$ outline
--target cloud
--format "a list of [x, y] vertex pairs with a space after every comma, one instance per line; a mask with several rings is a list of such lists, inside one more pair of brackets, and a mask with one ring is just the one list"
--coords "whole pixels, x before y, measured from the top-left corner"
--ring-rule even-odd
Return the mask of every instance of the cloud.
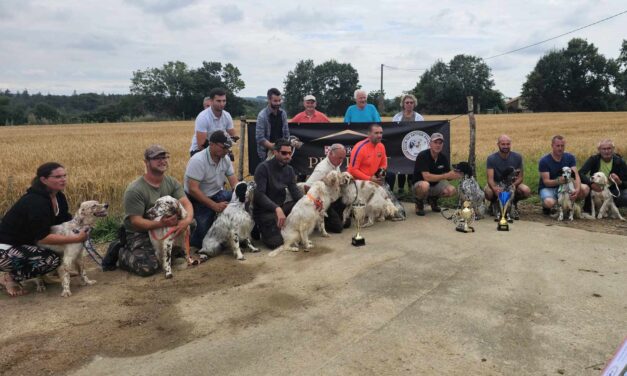
[[129, 4], [136, 6], [145, 11], [151, 13], [159, 14], [168, 13], [184, 8], [195, 3], [198, 0], [124, 0]]
[[126, 44], [118, 37], [112, 38], [108, 38], [103, 36], [97, 35], [87, 35], [74, 42], [68, 44], [69, 47], [78, 49], [87, 50], [98, 52], [110, 53], [115, 51], [119, 48], [121, 44]]
[[244, 14], [242, 10], [236, 5], [227, 5], [219, 9], [217, 13], [223, 24], [234, 23], [242, 20]]
[[269, 29], [277, 29], [297, 31], [307, 31], [312, 28], [319, 29], [325, 27], [336, 26], [341, 17], [336, 13], [330, 13], [323, 10], [315, 9], [304, 9], [299, 6], [279, 14], [264, 18], [262, 22], [265, 27]]

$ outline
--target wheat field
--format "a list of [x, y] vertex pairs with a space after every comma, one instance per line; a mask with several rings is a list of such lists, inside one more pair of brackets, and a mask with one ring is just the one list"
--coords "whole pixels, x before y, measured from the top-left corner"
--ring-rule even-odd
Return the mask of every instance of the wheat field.
[[[75, 209], [82, 200], [93, 199], [109, 202], [113, 213], [120, 214], [123, 194], [127, 184], [144, 171], [143, 150], [152, 143], [159, 143], [171, 152], [170, 173], [181, 182], [189, 155], [188, 151], [194, 129], [193, 121], [174, 122], [92, 124], [0, 127], [0, 217], [24, 193], [35, 173], [37, 166], [48, 161], [58, 161], [66, 167], [69, 177], [67, 192], [71, 207]], [[579, 164], [596, 151], [596, 144], [602, 138], [612, 138], [616, 143], [618, 152], [625, 152], [627, 137], [627, 112], [606, 113], [565, 113], [480, 115], [476, 116], [477, 129], [476, 150], [479, 181], [484, 184], [485, 158], [496, 149], [496, 138], [504, 132], [513, 138], [513, 150], [520, 152], [525, 158], [526, 182], [533, 184], [530, 180], [537, 179], [537, 162], [540, 157], [550, 151], [550, 138], [557, 133], [566, 137], [566, 150], [576, 155]], [[462, 116], [451, 121], [452, 149], [451, 161], [455, 162], [467, 159], [469, 138], [468, 116]], [[430, 115], [425, 120], [440, 120], [454, 117]], [[234, 148], [237, 171], [239, 149]], [[239, 133], [239, 120], [235, 126]], [[249, 174], [245, 167], [244, 174]]]

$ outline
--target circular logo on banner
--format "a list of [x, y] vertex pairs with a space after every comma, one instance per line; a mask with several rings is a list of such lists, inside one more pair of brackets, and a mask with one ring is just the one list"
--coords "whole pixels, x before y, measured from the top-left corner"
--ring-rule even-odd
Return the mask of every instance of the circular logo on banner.
[[413, 131], [406, 134], [401, 143], [402, 151], [406, 158], [415, 161], [416, 158], [419, 152], [429, 148], [430, 139], [429, 135], [422, 131]]

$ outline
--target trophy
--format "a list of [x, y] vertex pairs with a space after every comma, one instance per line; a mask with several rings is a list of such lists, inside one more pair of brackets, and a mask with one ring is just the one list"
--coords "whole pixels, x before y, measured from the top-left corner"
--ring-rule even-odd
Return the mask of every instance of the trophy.
[[506, 214], [508, 210], [512, 195], [511, 191], [501, 191], [498, 196], [500, 209], [501, 209], [501, 217], [497, 226], [497, 231], [509, 231], [509, 227], [507, 218]]
[[352, 237], [352, 245], [357, 247], [365, 245], [365, 239], [360, 233], [361, 226], [363, 221], [365, 217], [365, 205], [359, 202], [352, 205], [352, 213], [356, 223], [357, 232], [355, 236]]
[[464, 201], [462, 209], [458, 211], [457, 216], [456, 229], [457, 231], [466, 233], [475, 231], [471, 225], [474, 221], [475, 217], [475, 214], [470, 201]]

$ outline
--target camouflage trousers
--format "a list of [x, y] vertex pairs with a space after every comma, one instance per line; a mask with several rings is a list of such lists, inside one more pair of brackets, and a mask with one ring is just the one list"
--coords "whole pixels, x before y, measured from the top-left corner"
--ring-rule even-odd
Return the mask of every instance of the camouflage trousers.
[[[154, 275], [160, 268], [160, 263], [147, 233], [126, 232], [126, 245], [119, 250], [118, 266], [122, 269], [144, 277]], [[184, 257], [184, 251], [178, 247], [173, 247], [172, 253], [172, 257]]]

